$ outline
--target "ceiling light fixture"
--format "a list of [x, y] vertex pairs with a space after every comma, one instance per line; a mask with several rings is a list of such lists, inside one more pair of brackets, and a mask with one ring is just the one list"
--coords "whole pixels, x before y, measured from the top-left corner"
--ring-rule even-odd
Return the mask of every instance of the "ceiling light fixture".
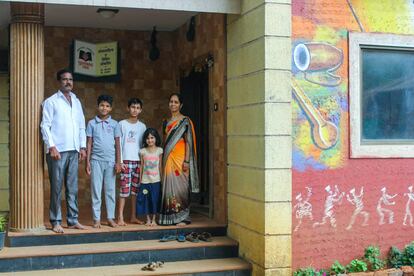
[[103, 18], [108, 19], [113, 17], [120, 11], [117, 9], [112, 9], [100, 8], [97, 10], [97, 14], [98, 12]]

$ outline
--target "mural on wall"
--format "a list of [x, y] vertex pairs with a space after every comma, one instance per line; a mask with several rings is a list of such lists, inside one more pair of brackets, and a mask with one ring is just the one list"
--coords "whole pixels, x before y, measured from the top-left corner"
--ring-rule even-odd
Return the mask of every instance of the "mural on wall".
[[391, 195], [387, 194], [387, 190], [384, 186], [381, 190], [382, 194], [378, 201], [377, 208], [377, 212], [380, 217], [379, 225], [380, 224], [381, 225], [385, 224], [385, 218], [388, 214], [388, 223], [393, 225], [394, 221], [394, 212], [391, 210], [383, 206], [390, 206], [395, 205], [395, 201], [390, 201], [397, 196], [397, 194]]
[[364, 222], [363, 220], [362, 226], [368, 226], [369, 214], [368, 212], [363, 210], [364, 208], [363, 200], [364, 191], [364, 187], [361, 187], [359, 195], [355, 195], [355, 188], [352, 188], [348, 194], [347, 195], [347, 199], [351, 204], [355, 206], [355, 209], [353, 213], [349, 224], [346, 229], [347, 230], [351, 230], [353, 225], [355, 222], [356, 218], [361, 214], [364, 218]]
[[414, 201], [414, 194], [411, 186], [408, 187], [409, 192], [407, 193], [403, 193], [405, 194], [403, 195], [408, 197], [406, 204], [404, 219], [403, 225], [406, 226], [407, 224], [407, 219], [409, 219], [409, 224], [410, 226], [414, 226], [413, 222], [413, 218], [410, 207], [411, 206], [411, 202]]
[[325, 187], [325, 190], [328, 194], [325, 201], [324, 208], [324, 215], [321, 222], [315, 222], [313, 225], [314, 228], [318, 226], [323, 225], [329, 220], [331, 227], [336, 227], [336, 220], [334, 210], [334, 206], [337, 205], [341, 205], [342, 203], [342, 199], [344, 195], [344, 192], [341, 193], [337, 185], [335, 185], [335, 189], [333, 192], [330, 186], [331, 185], [329, 185]]
[[[334, 206], [337, 205], [342, 205], [342, 201], [345, 193], [340, 191], [339, 187], [335, 184], [334, 192], [329, 184], [324, 188], [327, 194], [324, 206], [324, 213], [321, 222], [316, 222], [312, 224], [313, 228], [324, 225], [329, 221], [330, 227], [337, 228]], [[364, 210], [363, 195], [364, 197], [364, 187], [361, 187], [357, 196], [356, 192], [356, 188], [352, 188], [346, 196], [348, 202], [355, 207], [346, 230], [351, 230], [358, 217], [362, 217], [363, 219], [361, 226], [369, 226], [368, 222], [370, 217], [370, 213]], [[297, 223], [293, 232], [299, 231], [303, 219], [307, 218], [309, 221], [313, 221], [313, 208], [310, 199], [312, 195], [312, 190], [310, 187], [306, 187], [307, 191], [307, 198], [303, 200], [302, 193], [298, 193], [295, 198], [297, 203], [294, 205], [293, 210], [295, 210], [295, 216]], [[398, 194], [391, 195], [387, 194], [387, 189], [384, 187], [380, 190], [381, 194], [377, 204], [378, 224], [381, 225], [386, 224], [386, 220], [390, 224], [394, 224], [394, 211], [385, 206], [392, 206], [397, 203], [391, 199], [397, 198]], [[402, 225], [407, 226], [407, 220], [409, 220], [409, 226], [414, 227], [412, 214], [410, 208], [411, 202], [414, 202], [414, 197], [413, 186], [408, 187], [409, 192], [403, 195], [408, 197], [406, 205], [405, 214]]]
[[348, 75], [349, 59], [348, 32], [375, 32], [414, 35], [414, 2], [406, 0], [292, 0], [292, 57], [291, 61], [292, 75], [292, 193], [297, 196], [292, 204], [295, 212], [292, 216], [293, 230], [293, 243], [292, 252], [294, 269], [311, 265], [321, 268], [329, 267], [335, 258], [345, 263], [359, 256], [365, 247], [371, 244], [378, 244], [384, 251], [392, 245], [401, 248], [413, 239], [414, 223], [413, 211], [414, 195], [414, 184], [414, 159], [350, 159], [349, 154], [349, 126]]
[[339, 92], [342, 81], [342, 77], [336, 73], [343, 63], [343, 54], [342, 50], [331, 44], [324, 42], [299, 42], [294, 46], [293, 55], [293, 65], [292, 92], [296, 101], [298, 108], [294, 105], [294, 110], [298, 112], [294, 118], [295, 147], [294, 150], [294, 165], [296, 169], [304, 170], [309, 166], [314, 169], [326, 169], [330, 167], [335, 167], [340, 165], [341, 146], [337, 145], [340, 137], [339, 128], [342, 114], [341, 107], [347, 108], [345, 97]]
[[302, 223], [302, 219], [305, 218], [309, 218], [312, 222], [313, 218], [312, 211], [312, 206], [310, 202], [309, 201], [312, 194], [312, 189], [308, 187], [306, 187], [307, 191], [307, 195], [306, 199], [303, 200], [302, 195], [300, 192], [296, 197], [296, 201], [297, 201], [296, 205], [294, 205], [293, 210], [296, 210], [295, 215], [297, 220], [299, 221], [294, 230], [294, 232], [298, 231]]

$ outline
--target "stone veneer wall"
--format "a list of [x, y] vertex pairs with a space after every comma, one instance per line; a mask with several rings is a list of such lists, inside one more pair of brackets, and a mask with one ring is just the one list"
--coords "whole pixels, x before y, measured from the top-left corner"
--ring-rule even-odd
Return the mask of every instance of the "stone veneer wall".
[[239, 242], [239, 254], [253, 264], [252, 275], [291, 275], [291, 162], [292, 158], [291, 145], [291, 90], [290, 86], [291, 64], [291, 9], [290, 0], [263, 0], [259, 1], [243, 0], [241, 4], [241, 15], [228, 16], [227, 29], [227, 74], [228, 104], [227, 118], [228, 156], [228, 235]]
[[9, 185], [9, 118], [9, 105], [10, 101], [9, 96], [9, 75], [5, 73], [0, 73], [0, 212], [4, 212], [9, 211], [9, 192], [10, 190]]
[[213, 102], [218, 105], [218, 110], [212, 112], [212, 124], [214, 140], [209, 142], [213, 149], [213, 205], [214, 219], [225, 224], [227, 217], [227, 203], [226, 194], [227, 190], [226, 149], [226, 87], [225, 83], [226, 75], [226, 53], [225, 49], [226, 45], [225, 19], [225, 15], [219, 14], [201, 14], [196, 17], [195, 41], [191, 42], [186, 41], [186, 34], [188, 27], [188, 23], [181, 26], [175, 33], [175, 52], [177, 71], [175, 75], [179, 78], [180, 74], [179, 70], [187, 70], [191, 68], [194, 60], [210, 53], [214, 56], [214, 65], [210, 70], [210, 95], [213, 99]]
[[[45, 97], [51, 96], [59, 87], [55, 77], [58, 70], [69, 66], [70, 45], [73, 39], [77, 39], [94, 43], [112, 41], [118, 41], [121, 49], [121, 81], [117, 83], [84, 82], [74, 81], [74, 91], [81, 101], [84, 109], [85, 116], [87, 121], [96, 115], [96, 99], [102, 92], [114, 96], [114, 104], [112, 114], [114, 119], [121, 120], [129, 116], [126, 109], [128, 99], [132, 97], [138, 97], [143, 100], [143, 111], [140, 117], [147, 127], [154, 127], [161, 131], [161, 119], [168, 115], [168, 97], [176, 88], [173, 69], [174, 65], [172, 61], [173, 53], [173, 32], [158, 32], [158, 46], [161, 52], [159, 60], [153, 62], [148, 59], [148, 51], [150, 43], [150, 32], [81, 28], [51, 27], [45, 27]], [[88, 218], [90, 214], [90, 181], [84, 171], [84, 162], [80, 165], [79, 184], [79, 202], [80, 216]], [[47, 169], [45, 164], [45, 219], [48, 218], [47, 211], [49, 207], [49, 197], [50, 187], [47, 175]]]

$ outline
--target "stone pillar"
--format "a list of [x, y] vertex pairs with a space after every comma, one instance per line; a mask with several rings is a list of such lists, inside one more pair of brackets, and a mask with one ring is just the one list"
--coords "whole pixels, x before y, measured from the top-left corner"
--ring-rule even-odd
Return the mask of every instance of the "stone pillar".
[[291, 132], [292, 128], [291, 109], [291, 7], [290, 0], [271, 1], [265, 0], [256, 1], [241, 0], [241, 15], [228, 15], [227, 30], [227, 87], [228, 97], [227, 101], [228, 161], [228, 235], [239, 242], [239, 255], [253, 264], [253, 275], [291, 275], [291, 225], [292, 215], [291, 196], [292, 178], [291, 174], [292, 154]]
[[44, 229], [43, 212], [43, 170], [42, 147], [40, 133], [41, 106], [44, 96], [44, 4], [10, 3], [11, 9], [10, 44], [10, 111], [11, 123], [10, 132], [11, 136], [10, 153], [11, 192], [10, 197], [11, 201], [10, 220], [9, 225], [11, 231], [30, 232]]

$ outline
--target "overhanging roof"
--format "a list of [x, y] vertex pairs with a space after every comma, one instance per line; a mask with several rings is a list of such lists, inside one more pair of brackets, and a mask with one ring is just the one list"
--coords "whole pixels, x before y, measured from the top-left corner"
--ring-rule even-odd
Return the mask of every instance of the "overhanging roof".
[[[101, 28], [135, 30], [150, 30], [155, 25], [159, 31], [170, 31], [176, 29], [188, 20], [192, 16], [200, 12], [211, 13], [240, 13], [240, 0], [64, 0], [12, 0], [10, 1], [0, 0], [0, 28], [6, 27], [10, 21], [10, 2], [45, 3], [45, 26], [63, 26], [82, 27]], [[114, 8], [119, 9], [119, 13], [114, 17], [109, 19], [105, 19], [100, 16], [96, 12], [98, 8]]]

